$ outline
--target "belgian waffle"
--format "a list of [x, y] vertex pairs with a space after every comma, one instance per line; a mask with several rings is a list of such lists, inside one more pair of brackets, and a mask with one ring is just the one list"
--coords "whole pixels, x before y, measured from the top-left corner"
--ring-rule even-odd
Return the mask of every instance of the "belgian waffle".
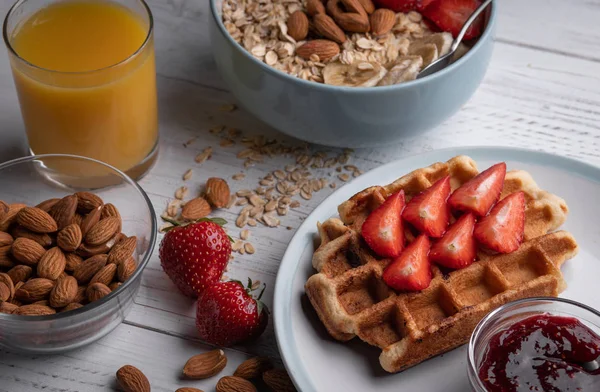
[[[361, 237], [360, 229], [366, 217], [390, 195], [403, 188], [407, 200], [430, 186], [440, 178], [450, 174], [452, 190], [479, 174], [475, 162], [467, 156], [458, 156], [445, 163], [437, 163], [410, 173], [388, 185], [367, 188], [339, 206], [340, 219], [332, 217], [318, 226], [321, 243], [313, 256], [313, 266], [318, 272], [309, 278], [305, 286], [306, 292], [319, 317], [332, 337], [340, 341], [347, 341], [357, 336], [366, 343], [381, 348], [380, 363], [387, 372], [398, 372], [467, 342], [475, 326], [487, 313], [503, 304], [517, 299], [536, 296], [557, 296], [566, 286], [559, 267], [578, 252], [577, 244], [570, 233], [563, 231], [554, 232], [566, 219], [568, 209], [564, 200], [540, 189], [529, 174], [523, 171], [511, 171], [507, 173], [501, 198], [517, 191], [524, 191], [526, 199], [525, 240], [517, 251], [503, 255], [492, 255], [479, 252], [478, 261], [466, 268], [450, 272], [433, 267], [433, 280], [427, 289], [414, 293], [397, 293], [382, 281], [382, 273], [391, 260], [381, 258], [371, 252]], [[407, 230], [408, 241], [412, 240], [412, 233]]]

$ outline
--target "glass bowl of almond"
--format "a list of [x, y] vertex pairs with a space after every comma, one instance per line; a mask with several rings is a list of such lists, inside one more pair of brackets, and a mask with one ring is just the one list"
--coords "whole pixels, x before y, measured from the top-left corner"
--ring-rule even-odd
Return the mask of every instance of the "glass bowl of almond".
[[124, 173], [100, 161], [71, 155], [40, 155], [17, 159], [0, 165], [0, 332], [0, 348], [23, 353], [56, 353], [78, 348], [100, 339], [121, 323], [131, 308], [141, 282], [141, 275], [151, 256], [157, 236], [156, 219], [151, 202], [141, 187]]
[[[497, 14], [497, 2], [493, 2], [469, 29], [455, 52], [451, 51], [462, 27], [469, 17], [482, 4], [481, 0], [233, 0], [210, 0], [210, 33], [213, 53], [219, 72], [240, 104], [258, 118], [281, 132], [309, 142], [338, 147], [362, 148], [384, 146], [431, 130], [448, 119], [468, 101], [482, 82], [492, 55]], [[429, 76], [418, 78], [420, 72], [437, 59], [452, 55], [452, 64]]]

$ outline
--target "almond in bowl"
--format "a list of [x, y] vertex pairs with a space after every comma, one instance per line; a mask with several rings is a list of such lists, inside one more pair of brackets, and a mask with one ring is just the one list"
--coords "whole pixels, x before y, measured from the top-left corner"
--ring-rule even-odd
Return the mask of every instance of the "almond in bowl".
[[59, 199], [46, 200], [33, 207], [18, 203], [8, 204], [0, 201], [0, 313], [28, 316], [47, 315], [75, 310], [102, 299], [118, 288], [132, 276], [137, 267], [136, 253], [137, 237], [121, 233], [122, 221], [118, 209], [112, 204], [107, 204], [98, 196], [89, 192], [78, 192]]
[[[449, 52], [454, 38], [470, 15], [481, 3], [477, 0], [461, 0], [457, 2], [398, 0], [293, 0], [284, 2], [251, 0], [224, 0], [222, 14], [224, 25], [230, 36], [255, 57], [274, 68], [302, 79], [336, 86], [359, 87], [387, 86], [414, 80], [422, 69]], [[475, 24], [467, 33], [467, 42], [473, 42], [482, 34], [483, 22]], [[462, 45], [456, 58], [469, 51], [469, 46]]]

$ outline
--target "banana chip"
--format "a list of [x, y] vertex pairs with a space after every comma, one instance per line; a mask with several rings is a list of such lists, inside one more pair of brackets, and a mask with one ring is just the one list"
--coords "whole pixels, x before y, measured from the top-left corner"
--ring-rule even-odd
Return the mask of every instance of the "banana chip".
[[399, 58], [383, 78], [379, 81], [378, 86], [387, 86], [397, 84], [408, 81], [415, 80], [423, 64], [423, 58], [419, 56], [404, 56]]
[[418, 50], [417, 48], [424, 45], [430, 44], [434, 44], [437, 48], [438, 56], [440, 57], [445, 55], [449, 52], [453, 42], [452, 34], [445, 32], [440, 33], [435, 33], [413, 41], [409, 49], [410, 51], [414, 46], [414, 50]]
[[371, 87], [376, 86], [381, 79], [386, 75], [387, 71], [385, 67], [377, 63], [371, 62], [357, 62], [349, 65], [338, 62], [329, 62], [323, 70], [323, 76], [325, 84], [338, 86], [357, 87]]
[[438, 49], [436, 45], [432, 43], [427, 44], [411, 45], [409, 49], [409, 55], [419, 56], [423, 59], [422, 68], [427, 66], [433, 62], [438, 59]]

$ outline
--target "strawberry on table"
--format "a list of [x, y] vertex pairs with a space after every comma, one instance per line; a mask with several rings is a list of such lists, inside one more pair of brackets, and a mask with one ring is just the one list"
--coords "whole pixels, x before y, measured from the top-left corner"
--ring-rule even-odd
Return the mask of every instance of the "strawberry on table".
[[425, 235], [421, 235], [414, 241], [384, 270], [383, 279], [387, 285], [396, 290], [401, 291], [419, 291], [428, 287], [432, 279], [432, 275], [428, 255], [430, 248], [430, 243], [429, 238]]
[[220, 222], [216, 219], [203, 219], [196, 223], [176, 227], [167, 232], [162, 240], [159, 252], [162, 268], [183, 294], [193, 298], [201, 294], [203, 290], [220, 281], [221, 277], [230, 257], [231, 251], [230, 239], [222, 228], [215, 221]]
[[404, 191], [401, 190], [386, 199], [385, 202], [372, 212], [367, 218], [361, 227], [362, 235], [369, 247], [378, 255], [384, 257], [397, 257], [401, 252], [404, 246], [404, 229], [401, 216], [405, 205], [405, 198]]
[[492, 166], [467, 182], [453, 192], [448, 201], [449, 206], [456, 210], [475, 213], [476, 216], [485, 216], [493, 205], [498, 201], [503, 187], [506, 173], [506, 164], [503, 162]]
[[433, 244], [430, 254], [430, 260], [435, 263], [442, 266], [453, 269], [459, 269], [469, 266], [475, 260], [477, 251], [476, 244], [473, 234], [476, 221], [472, 212], [461, 216], [448, 230], [440, 240]]
[[407, 12], [412, 11], [417, 9], [417, 5], [423, 0], [374, 0], [375, 4], [376, 4], [377, 8], [384, 8], [389, 9], [395, 12]]
[[435, 183], [429, 188], [415, 196], [407, 204], [402, 215], [405, 220], [413, 225], [418, 231], [431, 237], [438, 238], [442, 236], [446, 230], [449, 221], [450, 215], [446, 202], [451, 191], [450, 182], [450, 177], [446, 176]]
[[474, 234], [476, 239], [480, 244], [489, 249], [501, 253], [509, 253], [517, 250], [520, 246], [523, 240], [525, 219], [525, 197], [523, 192], [516, 192], [506, 197], [493, 208], [489, 215], [481, 219], [475, 227]]
[[[422, 11], [423, 16], [432, 22], [442, 30], [451, 33], [456, 38], [465, 23], [475, 10], [482, 4], [480, 0], [435, 0], [430, 2]], [[467, 40], [480, 37], [483, 27], [482, 19], [480, 17], [479, 20], [473, 23], [467, 31], [465, 38]]]
[[252, 282], [249, 278], [248, 288], [244, 288], [243, 284], [238, 281], [221, 282], [214, 285], [205, 290], [198, 300], [196, 322], [197, 329], [201, 338], [210, 343], [223, 346], [228, 346], [258, 337], [263, 333], [268, 323], [268, 309], [260, 300], [265, 286], [255, 300], [251, 295]]

